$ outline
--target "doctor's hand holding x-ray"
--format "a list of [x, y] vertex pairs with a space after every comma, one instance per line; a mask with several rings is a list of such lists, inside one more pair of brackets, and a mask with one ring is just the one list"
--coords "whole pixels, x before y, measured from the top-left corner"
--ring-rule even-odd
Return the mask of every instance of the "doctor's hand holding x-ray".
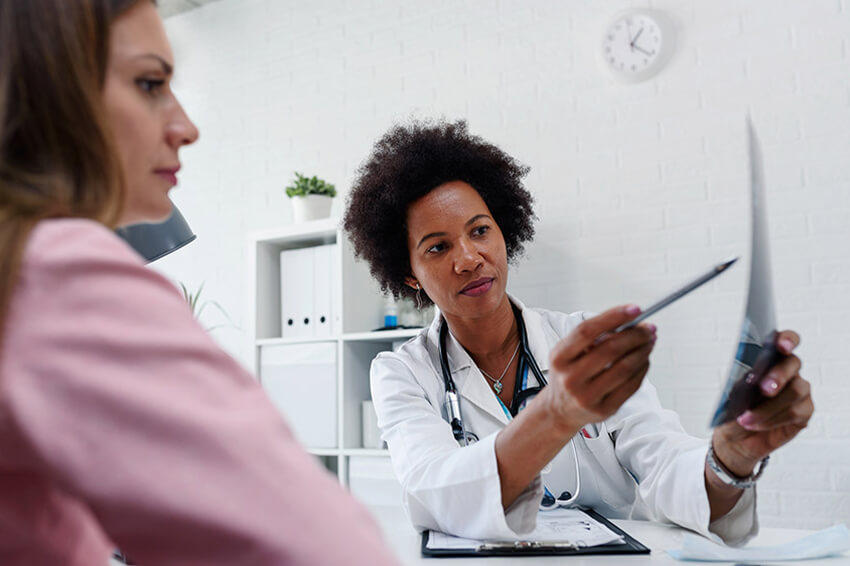
[[528, 170], [498, 148], [468, 133], [464, 122], [395, 126], [376, 144], [374, 153], [362, 166], [349, 198], [344, 224], [357, 254], [366, 260], [384, 291], [441, 309], [433, 324], [395, 352], [381, 352], [371, 366], [371, 388], [380, 427], [402, 487], [405, 506], [415, 526], [473, 538], [511, 538], [534, 529], [538, 508], [554, 501], [593, 507], [608, 517], [669, 521], [731, 544], [746, 542], [757, 530], [753, 472], [764, 468], [761, 460], [804, 428], [813, 411], [808, 384], [798, 375], [800, 361], [790, 352], [799, 340], [792, 331], [779, 334], [780, 349], [786, 356], [766, 377], [768, 401], [739, 419], [715, 429], [711, 444], [686, 434], [674, 412], [662, 408], [652, 385], [645, 378], [656, 337], [656, 326], [645, 322], [616, 334], [613, 330], [636, 317], [641, 309], [632, 305], [616, 307], [595, 316], [580, 313], [568, 314], [527, 307], [506, 292], [509, 260], [517, 257], [534, 235], [532, 198], [520, 181]]
[[[799, 373], [802, 364], [800, 359], [791, 352], [799, 345], [800, 337], [795, 331], [786, 330], [778, 333], [777, 346], [783, 357], [765, 376], [759, 385], [767, 400], [734, 420], [717, 427], [713, 432], [712, 443], [715, 452], [720, 461], [731, 474], [738, 477], [749, 477], [759, 464], [774, 451], [791, 440], [806, 427], [814, 411], [810, 384]], [[706, 483], [710, 494], [714, 494], [712, 516], [718, 516], [731, 508], [740, 496], [740, 490], [732, 489], [718, 481], [719, 477], [706, 466]]]

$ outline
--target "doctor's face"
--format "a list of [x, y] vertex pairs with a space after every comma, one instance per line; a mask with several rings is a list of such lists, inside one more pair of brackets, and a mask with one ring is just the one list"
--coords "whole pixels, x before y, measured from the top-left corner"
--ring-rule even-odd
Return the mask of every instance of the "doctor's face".
[[406, 282], [415, 289], [417, 282], [447, 317], [476, 318], [493, 312], [504, 298], [507, 279], [507, 256], [504, 238], [489, 209], [477, 191], [464, 181], [452, 181], [439, 186], [410, 205], [407, 211], [408, 245], [412, 275]]

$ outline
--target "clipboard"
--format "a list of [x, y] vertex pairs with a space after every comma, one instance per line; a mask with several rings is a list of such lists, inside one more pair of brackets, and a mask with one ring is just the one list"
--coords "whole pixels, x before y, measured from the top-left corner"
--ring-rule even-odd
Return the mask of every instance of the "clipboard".
[[582, 508], [582, 511], [623, 538], [625, 544], [607, 544], [592, 546], [578, 546], [568, 543], [546, 543], [527, 541], [484, 543], [476, 549], [431, 549], [427, 547], [431, 531], [426, 530], [422, 533], [421, 548], [421, 556], [438, 558], [461, 557], [504, 556], [578, 555], [597, 555], [650, 554], [650, 549], [635, 539], [594, 510]]

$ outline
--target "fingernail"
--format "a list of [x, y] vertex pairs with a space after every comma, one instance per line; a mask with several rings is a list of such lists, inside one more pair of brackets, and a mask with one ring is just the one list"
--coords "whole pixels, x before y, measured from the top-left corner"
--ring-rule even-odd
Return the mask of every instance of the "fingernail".
[[771, 377], [767, 377], [760, 382], [760, 387], [764, 394], [771, 396], [776, 393], [779, 387], [779, 384], [777, 380]]
[[651, 324], [647, 324], [647, 328], [651, 333], [655, 334], [657, 329], [657, 327], [655, 324], [649, 323]]
[[785, 353], [789, 353], [793, 350], [794, 346], [792, 342], [788, 339], [783, 338], [779, 340], [779, 345], [780, 347]]
[[747, 411], [741, 415], [736, 419], [739, 425], [746, 429], [751, 429], [754, 425], [754, 415], [749, 411]]
[[640, 314], [641, 310], [639, 306], [635, 305], [628, 305], [625, 309], [625, 313], [632, 316]]

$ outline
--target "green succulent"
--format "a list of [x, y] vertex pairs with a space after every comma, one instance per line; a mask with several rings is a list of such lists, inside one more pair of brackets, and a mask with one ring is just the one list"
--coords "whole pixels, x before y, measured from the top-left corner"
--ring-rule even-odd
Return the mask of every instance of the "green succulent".
[[311, 177], [307, 177], [295, 171], [296, 179], [292, 185], [285, 188], [288, 197], [301, 196], [306, 196], [310, 194], [325, 195], [331, 197], [336, 197], [336, 191], [335, 186], [320, 179], [315, 176]]

